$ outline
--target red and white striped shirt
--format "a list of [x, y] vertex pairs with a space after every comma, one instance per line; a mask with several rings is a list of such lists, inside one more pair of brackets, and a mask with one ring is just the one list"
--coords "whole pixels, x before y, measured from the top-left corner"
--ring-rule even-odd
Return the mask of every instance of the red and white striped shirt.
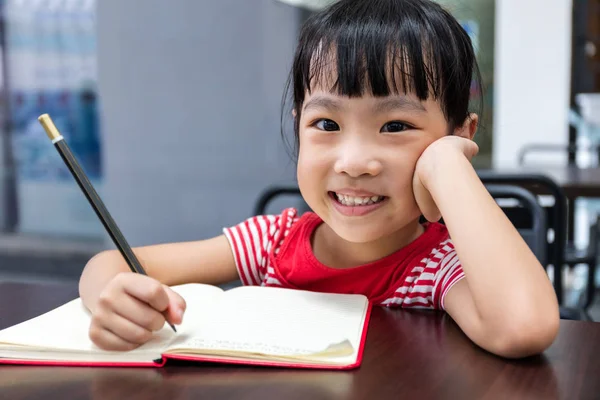
[[465, 275], [447, 230], [442, 223], [425, 223], [425, 232], [410, 244], [386, 257], [368, 264], [346, 269], [333, 269], [319, 262], [313, 254], [310, 239], [315, 229], [322, 221], [316, 214], [309, 212], [299, 217], [295, 209], [289, 207], [280, 214], [253, 217], [235, 226], [223, 229], [233, 251], [239, 275], [244, 285], [273, 286], [322, 292], [365, 294], [374, 304], [391, 307], [444, 309], [444, 298], [449, 289]]

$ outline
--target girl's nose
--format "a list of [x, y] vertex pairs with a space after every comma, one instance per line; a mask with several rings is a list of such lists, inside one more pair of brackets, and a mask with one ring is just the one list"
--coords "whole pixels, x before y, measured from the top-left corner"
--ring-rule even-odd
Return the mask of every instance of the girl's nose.
[[364, 175], [376, 176], [381, 173], [383, 165], [377, 156], [377, 152], [369, 146], [363, 143], [349, 143], [348, 145], [340, 147], [338, 156], [334, 166], [334, 171], [339, 174], [343, 174], [344, 173], [354, 178]]

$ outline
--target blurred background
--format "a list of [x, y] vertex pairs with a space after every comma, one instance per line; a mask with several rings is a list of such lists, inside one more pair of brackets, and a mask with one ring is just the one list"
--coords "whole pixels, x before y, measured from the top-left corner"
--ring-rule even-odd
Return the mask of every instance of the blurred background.
[[[281, 99], [300, 25], [311, 13], [335, 0], [48, 0], [4, 0], [0, 2], [0, 279], [77, 280], [86, 261], [96, 252], [113, 247], [104, 230], [36, 119], [42, 113], [50, 113], [132, 246], [206, 238], [220, 234], [221, 229], [251, 216], [260, 193], [271, 184], [293, 182], [295, 167], [281, 141]], [[438, 0], [455, 15], [472, 38], [483, 75], [483, 106], [482, 125], [476, 138], [481, 150], [473, 164], [479, 169], [519, 169], [523, 164], [598, 170], [600, 127], [600, 0]], [[576, 222], [572, 237], [579, 249], [590, 245], [588, 223], [597, 217], [600, 202], [590, 197], [570, 203]], [[578, 288], [576, 267], [568, 286]]]

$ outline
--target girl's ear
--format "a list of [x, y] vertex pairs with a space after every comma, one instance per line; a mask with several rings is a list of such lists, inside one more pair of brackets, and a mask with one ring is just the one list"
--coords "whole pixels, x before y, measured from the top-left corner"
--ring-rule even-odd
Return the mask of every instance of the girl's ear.
[[477, 114], [471, 113], [466, 119], [463, 125], [455, 130], [454, 134], [457, 136], [463, 137], [468, 139], [473, 140], [475, 134], [477, 130], [479, 118]]
[[297, 114], [296, 110], [294, 108], [292, 111], [292, 115], [294, 119], [296, 118]]

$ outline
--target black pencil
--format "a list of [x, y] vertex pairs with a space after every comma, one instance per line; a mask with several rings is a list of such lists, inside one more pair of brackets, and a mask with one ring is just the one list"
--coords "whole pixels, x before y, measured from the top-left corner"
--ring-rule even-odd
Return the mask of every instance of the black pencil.
[[[124, 258], [132, 272], [147, 275], [141, 264], [133, 252], [131, 248], [99, 196], [71, 151], [63, 136], [61, 135], [48, 114], [43, 114], [38, 119], [79, 186], [114, 243]], [[173, 324], [167, 322], [175, 332], [177, 332]]]

